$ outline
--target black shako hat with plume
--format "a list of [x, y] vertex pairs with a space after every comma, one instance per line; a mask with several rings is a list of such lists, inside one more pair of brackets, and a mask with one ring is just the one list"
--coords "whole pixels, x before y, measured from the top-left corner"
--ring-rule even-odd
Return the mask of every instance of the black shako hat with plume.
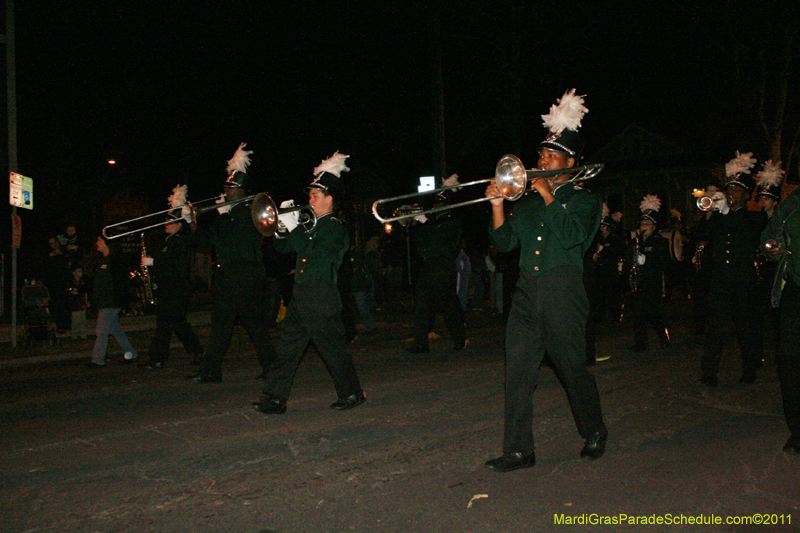
[[646, 195], [640, 204], [641, 213], [639, 217], [639, 221], [648, 220], [657, 225], [659, 224], [659, 213], [661, 205], [660, 199], [654, 195]]
[[183, 222], [183, 219], [181, 215], [182, 207], [187, 204], [188, 190], [188, 185], [176, 185], [172, 194], [168, 197], [168, 201], [172, 210], [168, 211], [167, 216], [167, 220], [174, 220], [177, 222]]
[[228, 162], [227, 169], [228, 176], [224, 187], [240, 188], [246, 192], [249, 191], [251, 181], [246, 172], [251, 162], [249, 155], [254, 152], [245, 150], [246, 143], [241, 143], [234, 155]]
[[551, 106], [549, 115], [542, 115], [544, 126], [550, 131], [544, 141], [539, 145], [539, 149], [545, 148], [565, 153], [577, 160], [584, 147], [584, 142], [578, 131], [581, 126], [581, 120], [588, 110], [584, 105], [584, 96], [577, 96], [574, 88], [565, 93], [558, 101], [558, 105]]
[[724, 190], [731, 186], [737, 186], [744, 189], [751, 194], [755, 187], [755, 181], [751, 175], [751, 170], [754, 166], [757, 160], [752, 157], [752, 152], [741, 154], [737, 151], [737, 156], [725, 165], [726, 175], [729, 181], [724, 185]]
[[763, 164], [762, 170], [758, 172], [757, 176], [759, 180], [757, 189], [756, 198], [763, 197], [771, 198], [777, 201], [780, 200], [781, 192], [781, 184], [785, 171], [781, 169], [781, 162], [774, 163], [771, 159]]
[[346, 166], [345, 161], [351, 156], [342, 154], [336, 151], [331, 157], [321, 162], [313, 171], [315, 178], [305, 190], [306, 194], [312, 189], [318, 189], [339, 200], [344, 190], [341, 180], [341, 173], [351, 170]]

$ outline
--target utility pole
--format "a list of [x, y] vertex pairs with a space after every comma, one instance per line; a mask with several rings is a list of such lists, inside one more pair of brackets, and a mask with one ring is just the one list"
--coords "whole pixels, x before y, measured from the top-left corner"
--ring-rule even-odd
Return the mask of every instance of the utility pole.
[[[6, 45], [7, 79], [8, 136], [8, 167], [7, 180], [11, 172], [16, 172], [18, 167], [17, 156], [17, 120], [16, 97], [15, 46], [14, 0], [6, 0], [6, 33], [1, 38]], [[12, 261], [11, 282], [11, 347], [16, 349], [17, 343], [17, 248], [12, 245], [11, 256]], [[12, 206], [12, 236], [14, 231], [14, 220], [18, 217], [16, 206]]]

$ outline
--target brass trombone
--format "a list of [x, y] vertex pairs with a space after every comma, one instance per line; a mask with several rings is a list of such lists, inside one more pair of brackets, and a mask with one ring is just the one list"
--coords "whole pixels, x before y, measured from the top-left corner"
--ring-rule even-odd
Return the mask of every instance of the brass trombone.
[[[598, 163], [577, 167], [552, 170], [526, 170], [520, 159], [516, 156], [509, 154], [501, 158], [496, 167], [495, 177], [457, 185], [447, 186], [427, 191], [403, 195], [391, 198], [377, 200], [373, 203], [372, 212], [376, 219], [383, 223], [388, 223], [474, 204], [502, 197], [511, 201], [517, 200], [532, 189], [528, 186], [531, 179], [553, 177], [566, 174], [576, 174], [567, 183], [575, 183], [587, 180], [598, 174], [604, 167], [603, 163]], [[454, 204], [436, 207], [426, 210], [416, 210], [412, 212], [395, 212], [394, 216], [386, 218], [379, 215], [378, 207], [386, 203], [399, 201], [448, 190], [489, 183], [494, 180], [501, 196], [489, 197], [483, 197]]]
[[[189, 207], [192, 222], [201, 215], [221, 207], [232, 206], [247, 202], [252, 201], [250, 208], [252, 220], [255, 227], [263, 236], [272, 236], [278, 229], [279, 215], [297, 211], [301, 211], [298, 223], [306, 228], [307, 233], [316, 226], [316, 215], [311, 205], [296, 206], [285, 208], [278, 208], [267, 192], [257, 194], [204, 207], [198, 208], [189, 202], [184, 205], [160, 211], [106, 226], [102, 229], [102, 234], [105, 238], [110, 240], [164, 226], [177, 221], [172, 219], [162, 221], [118, 233], [113, 233], [112, 229], [157, 217], [176, 210], [182, 210], [185, 206]], [[216, 198], [210, 198], [197, 203], [205, 203]]]

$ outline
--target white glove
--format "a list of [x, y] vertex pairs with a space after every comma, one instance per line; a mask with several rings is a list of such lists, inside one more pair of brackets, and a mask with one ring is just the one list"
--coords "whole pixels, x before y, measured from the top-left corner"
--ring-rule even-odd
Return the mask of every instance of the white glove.
[[[230, 205], [226, 205], [228, 206], [218, 207], [217, 209], [220, 214], [222, 214], [226, 213], [230, 210], [232, 206]], [[219, 204], [225, 202], [225, 197], [224, 195], [220, 195], [220, 197], [214, 203]]]
[[193, 211], [190, 205], [188, 204], [187, 204], [181, 207], [181, 215], [184, 220], [188, 223], [192, 223], [193, 221]]
[[637, 254], [637, 258], [636, 258], [638, 265], [644, 265], [646, 260], [646, 256], [643, 254]]
[[423, 224], [427, 222], [427, 218], [426, 215], [422, 214], [415, 216], [414, 219], [415, 220]]
[[[279, 223], [279, 229], [283, 230], [284, 227], [286, 231], [291, 232], [297, 227], [299, 218], [299, 211], [292, 211], [292, 212], [280, 214], [278, 215]], [[294, 200], [286, 200], [280, 204], [280, 208], [289, 208], [294, 207]]]
[[151, 257], [143, 257], [141, 260], [141, 266], [144, 267], [148, 267], [153, 266], [155, 260]]
[[730, 210], [730, 209], [727, 203], [726, 196], [720, 192], [716, 192], [712, 197], [714, 200], [717, 208], [721, 214], [726, 215]]

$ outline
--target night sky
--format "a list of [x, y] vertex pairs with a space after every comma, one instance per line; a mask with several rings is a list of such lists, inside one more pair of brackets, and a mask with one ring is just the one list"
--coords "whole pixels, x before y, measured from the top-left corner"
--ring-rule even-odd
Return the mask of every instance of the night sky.
[[[447, 173], [459, 173], [462, 182], [492, 177], [500, 156], [515, 152], [529, 168], [535, 165], [536, 146], [544, 136], [540, 116], [568, 89], [576, 87], [590, 109], [583, 122], [588, 158], [632, 122], [713, 162], [725, 163], [738, 150], [766, 153], [758, 123], [758, 88], [767, 87], [766, 118], [774, 111], [773, 83], [786, 68], [782, 28], [797, 27], [797, 15], [785, 10], [790, 4], [756, 2], [734, 8], [727, 2], [652, 2], [652, 9], [642, 2], [549, 3], [500, 0], [489, 2], [265, 2], [261, 1], [73, 2], [30, 0], [16, 2], [19, 173], [35, 178], [35, 211], [22, 212], [26, 250], [44, 250], [47, 236], [60, 232], [69, 221], [92, 235], [100, 203], [121, 191], [160, 210], [176, 183], [186, 183], [194, 200], [219, 194], [226, 164], [241, 141], [254, 151], [251, 170], [258, 191], [268, 191], [277, 202], [290, 198], [303, 202], [302, 188], [311, 180], [313, 167], [337, 150], [351, 155], [345, 181], [352, 199], [370, 202], [378, 197], [413, 192], [419, 176], [433, 173], [434, 59], [439, 38], [443, 87]], [[797, 128], [798, 64], [789, 61], [788, 127]], [[120, 162], [109, 171], [108, 157]], [[10, 228], [3, 231], [5, 250]]]

